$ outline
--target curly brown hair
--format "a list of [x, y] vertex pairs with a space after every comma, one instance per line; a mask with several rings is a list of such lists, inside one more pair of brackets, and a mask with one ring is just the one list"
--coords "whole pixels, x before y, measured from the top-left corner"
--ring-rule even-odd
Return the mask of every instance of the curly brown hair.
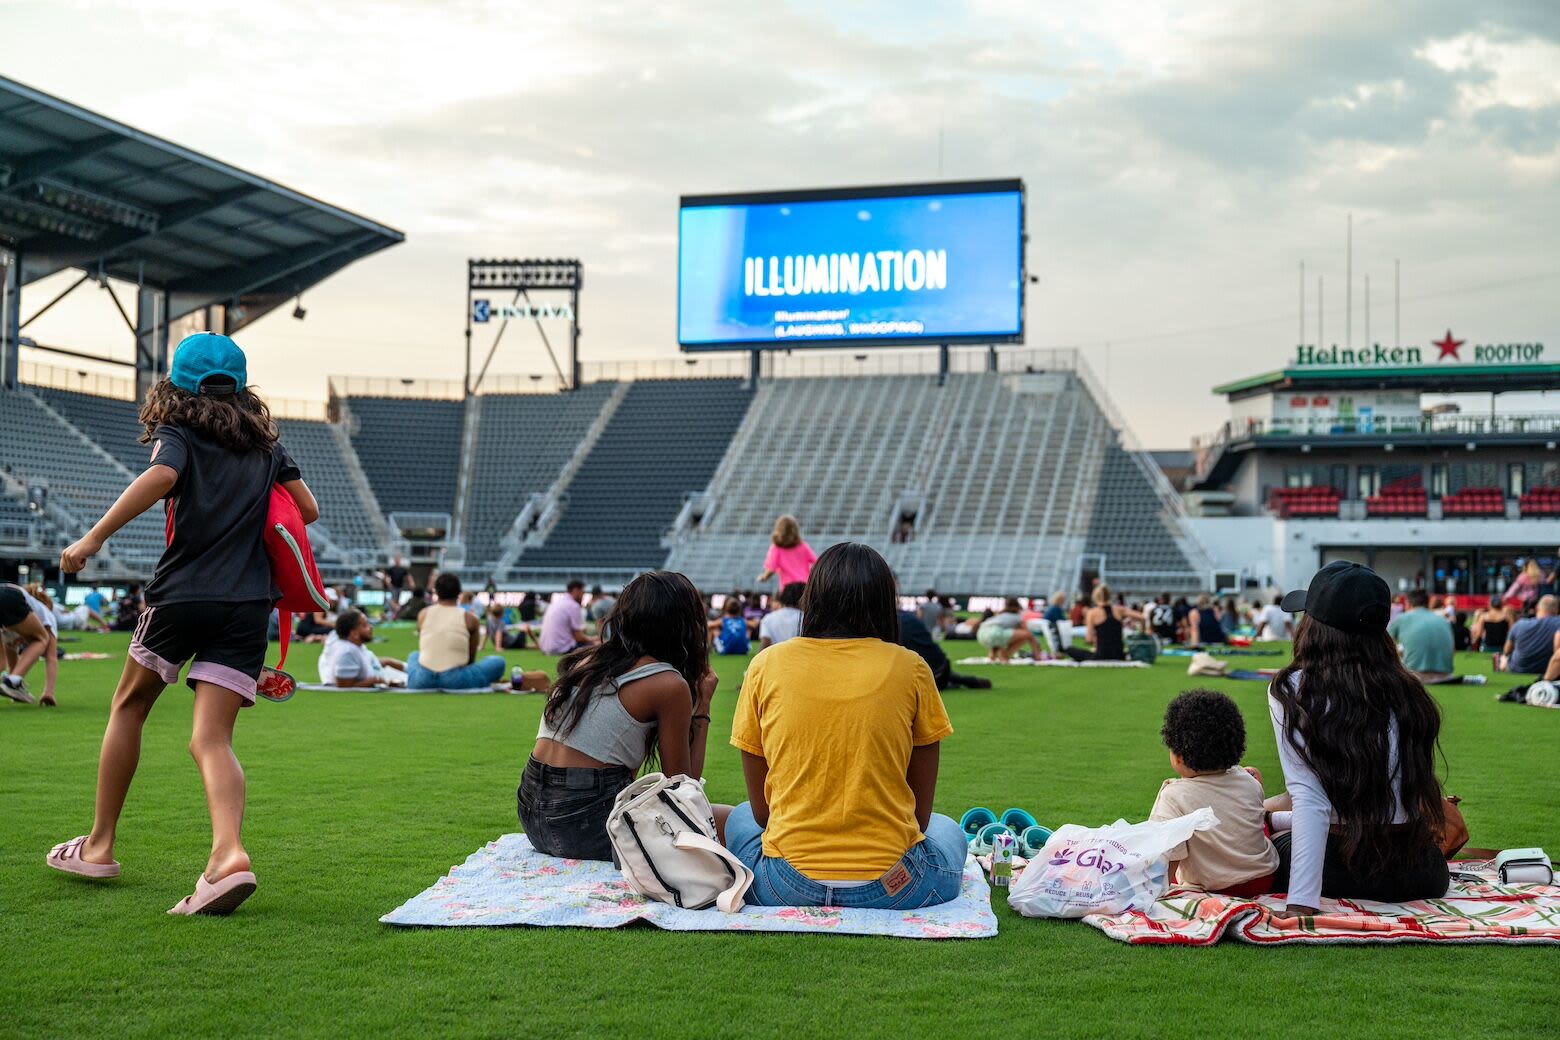
[[174, 385], [165, 377], [149, 389], [138, 416], [144, 428], [140, 443], [150, 443], [157, 427], [164, 424], [188, 427], [236, 452], [269, 451], [278, 441], [278, 431], [265, 403], [248, 387], [226, 394], [192, 394]]

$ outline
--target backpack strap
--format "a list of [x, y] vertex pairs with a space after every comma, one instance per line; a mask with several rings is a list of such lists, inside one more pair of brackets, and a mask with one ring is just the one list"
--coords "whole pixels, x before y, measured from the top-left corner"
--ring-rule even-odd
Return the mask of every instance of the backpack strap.
[[292, 612], [278, 609], [280, 654], [278, 663], [276, 667], [279, 671], [284, 667], [289, 647], [292, 624]]
[[717, 896], [717, 906], [723, 913], [737, 913], [742, 909], [744, 897], [754, 880], [754, 875], [750, 868], [726, 848], [703, 834], [686, 830], [677, 832], [673, 839], [673, 845], [679, 849], [695, 849], [712, 854], [723, 860], [735, 874], [735, 882]]

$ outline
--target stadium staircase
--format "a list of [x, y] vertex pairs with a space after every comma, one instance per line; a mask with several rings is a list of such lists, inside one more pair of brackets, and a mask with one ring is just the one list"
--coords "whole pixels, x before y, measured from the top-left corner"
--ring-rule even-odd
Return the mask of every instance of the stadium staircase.
[[605, 420], [595, 438], [586, 444], [577, 470], [565, 478], [555, 524], [520, 550], [508, 577], [535, 584], [555, 583], [573, 576], [617, 586], [640, 571], [662, 567], [667, 555], [661, 536], [673, 524], [688, 497], [703, 490], [732, 444], [732, 431], [740, 428], [754, 394], [740, 380], [733, 379], [642, 380], [619, 386], [615, 407], [603, 412]]
[[465, 500], [458, 508], [465, 558], [461, 571], [472, 581], [484, 581], [495, 573], [506, 552], [503, 541], [535, 497], [550, 492], [603, 411], [611, 403], [620, 383], [590, 383], [569, 394], [490, 395], [472, 398], [471, 407], [479, 410], [475, 424], [475, 448]]
[[[704, 588], [745, 588], [761, 565], [774, 516], [796, 514], [815, 550], [849, 539], [874, 545], [893, 563], [902, 588], [1039, 595], [1076, 586], [1084, 554], [1104, 556], [1106, 578], [1135, 591], [1202, 587], [1207, 578], [1206, 557], [1179, 532], [1173, 491], [1153, 479], [1153, 462], [1121, 444], [1117, 421], [1082, 371], [952, 374], [941, 388], [931, 376], [872, 376], [832, 379], [776, 379], [763, 383], [706, 492], [679, 516], [666, 566], [685, 572]], [[896, 537], [903, 519], [914, 517], [907, 539]]]

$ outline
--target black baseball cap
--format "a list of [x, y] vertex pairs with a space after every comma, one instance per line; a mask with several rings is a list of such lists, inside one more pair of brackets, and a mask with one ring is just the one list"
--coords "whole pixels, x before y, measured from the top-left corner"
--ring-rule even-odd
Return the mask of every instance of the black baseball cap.
[[1346, 561], [1337, 561], [1324, 567], [1314, 575], [1307, 589], [1293, 590], [1283, 597], [1280, 608], [1291, 613], [1306, 612], [1312, 619], [1353, 634], [1385, 631], [1390, 616], [1391, 596], [1387, 583], [1369, 567]]
[[30, 609], [22, 590], [14, 585], [0, 585], [0, 627], [8, 627], [20, 624], [30, 613]]

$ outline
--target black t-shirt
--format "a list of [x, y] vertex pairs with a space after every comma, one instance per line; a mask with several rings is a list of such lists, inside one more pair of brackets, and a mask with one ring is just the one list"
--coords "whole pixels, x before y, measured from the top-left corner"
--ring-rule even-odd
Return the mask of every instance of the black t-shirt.
[[165, 425], [155, 429], [149, 465], [165, 465], [178, 472], [178, 479], [165, 501], [167, 547], [144, 591], [149, 606], [192, 601], [223, 602], [275, 601], [280, 594], [273, 586], [263, 536], [272, 484], [301, 478], [300, 470], [279, 442], [268, 452], [237, 453], [189, 428]]
[[399, 591], [403, 589], [409, 572], [405, 567], [392, 565], [385, 570], [387, 591]]
[[935, 677], [941, 677], [949, 665], [948, 659], [934, 639], [929, 629], [913, 611], [899, 611], [900, 631], [900, 644], [916, 653], [923, 658], [931, 669]]

